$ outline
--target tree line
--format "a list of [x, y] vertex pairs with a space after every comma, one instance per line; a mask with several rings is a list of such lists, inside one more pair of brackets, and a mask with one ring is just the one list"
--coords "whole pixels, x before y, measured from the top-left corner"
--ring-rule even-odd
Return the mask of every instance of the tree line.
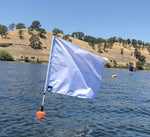
[[[44, 38], [42, 39], [46, 38], [45, 33], [46, 35], [46, 32], [44, 28], [41, 28], [41, 23], [38, 21], [33, 21], [31, 25], [31, 26], [28, 27], [28, 32], [31, 36], [29, 40], [30, 42], [30, 46], [35, 49], [42, 49], [42, 41], [41, 43], [40, 38]], [[20, 30], [18, 31], [19, 37], [20, 39], [24, 39], [24, 37], [23, 30], [21, 29], [25, 29], [27, 28], [24, 23], [19, 23], [15, 25], [15, 23], [11, 23], [8, 27], [4, 25], [1, 25], [0, 23], [0, 34], [2, 37], [3, 38], [7, 38], [8, 32], [16, 29]], [[37, 33], [34, 33], [35, 32]]]
[[[74, 32], [70, 35], [70, 34], [65, 35], [63, 31], [63, 30], [56, 28], [55, 27], [52, 31], [54, 35], [55, 35], [59, 34], [57, 33], [64, 34], [64, 39], [68, 39], [68, 37], [71, 36], [80, 40], [82, 40], [89, 43], [89, 45], [91, 45], [94, 49], [95, 44], [105, 43], [105, 48], [111, 48], [113, 45], [113, 43], [118, 42], [124, 44], [122, 45], [128, 44], [128, 45], [132, 44], [134, 48], [140, 48], [142, 45], [142, 48], [146, 47], [150, 47], [150, 43], [146, 43], [140, 40], [133, 39], [127, 38], [129, 39], [124, 39], [120, 37], [111, 37], [107, 39], [101, 38], [96, 38], [92, 36], [88, 35], [86, 35], [82, 32]], [[19, 31], [19, 35], [20, 39], [23, 39], [23, 33], [22, 29], [28, 29], [29, 34], [32, 36], [31, 40], [32, 41], [32, 39], [36, 39], [38, 41], [38, 38], [35, 38], [35, 36], [33, 32], [34, 31], [38, 32], [37, 36], [41, 38], [46, 38], [45, 33], [46, 35], [46, 32], [44, 28], [41, 28], [41, 24], [40, 21], [33, 21], [31, 25], [27, 28], [24, 23], [17, 23], [19, 24], [11, 23], [8, 27], [4, 25], [1, 25], [0, 23], [0, 35], [5, 38], [7, 38], [7, 35], [9, 31], [14, 31], [12, 30], [18, 29]], [[37, 42], [39, 45], [41, 45], [38, 42]], [[30, 43], [34, 44], [32, 42]]]
[[[88, 35], [86, 35], [82, 32], [74, 32], [70, 35], [68, 34], [66, 35], [71, 36], [80, 40], [94, 44], [102, 43], [106, 43], [106, 42], [110, 44], [111, 45], [113, 44], [111, 43], [118, 42], [124, 44], [132, 44], [135, 48], [138, 45], [142, 45], [143, 47], [146, 46], [150, 46], [150, 43], [146, 43], [140, 40], [133, 39], [127, 38], [129, 39], [124, 39], [120, 37], [118, 37], [118, 38], [114, 36], [115, 37], [111, 37], [107, 39], [101, 38], [96, 38], [92, 36]], [[31, 25], [28, 27], [26, 27], [24, 23], [17, 23], [19, 24], [11, 23], [8, 27], [4, 25], [1, 25], [0, 23], [0, 35], [3, 36], [7, 36], [8, 31], [12, 31], [16, 29], [20, 29], [19, 30], [23, 29], [27, 29], [29, 30], [29, 34], [32, 34], [33, 29], [34, 30], [39, 32], [38, 35], [39, 37], [44, 38], [45, 38], [45, 36], [46, 32], [44, 28], [41, 28], [41, 24], [40, 21], [33, 21]], [[56, 28], [55, 28], [51, 31], [55, 34], [59, 33], [64, 34], [63, 30]], [[20, 36], [21, 36], [22, 36], [22, 32], [20, 32]], [[21, 38], [23, 37], [21, 37], [19, 37]]]
[[[117, 42], [123, 45], [124, 46], [128, 44], [128, 45], [132, 45], [135, 49], [134, 56], [139, 60], [138, 65], [139, 65], [141, 69], [142, 67], [145, 63], [145, 56], [140, 54], [139, 49], [142, 48], [147, 48], [147, 49], [150, 55], [150, 43], [146, 43], [140, 40], [133, 39], [127, 38], [129, 39], [124, 39], [120, 37], [111, 37], [107, 39], [101, 38], [102, 37], [97, 38], [89, 35], [86, 35], [82, 32], [74, 32], [70, 35], [71, 34], [64, 34], [63, 30], [56, 28], [55, 27], [52, 31], [54, 35], [60, 34], [59, 33], [64, 35], [63, 38], [64, 39], [69, 41], [72, 42], [72, 40], [68, 38], [71, 36], [78, 39], [83, 41], [88, 42], [89, 46], [91, 46], [94, 50], [96, 44], [98, 47], [98, 52], [102, 53], [106, 48], [112, 48], [115, 42]], [[41, 25], [40, 21], [36, 21], [38, 20], [34, 21], [33, 21], [31, 25], [28, 27], [26, 27], [24, 23], [17, 23], [19, 24], [11, 23], [8, 27], [4, 25], [1, 25], [0, 23], [0, 34], [2, 37], [3, 38], [7, 38], [7, 35], [9, 31], [12, 31], [16, 29], [20, 31], [18, 31], [19, 37], [20, 39], [24, 39], [23, 29], [28, 29], [28, 32], [30, 35], [31, 36], [29, 40], [30, 44], [31, 47], [35, 49], [42, 49], [42, 43], [39, 38], [46, 39], [46, 32], [44, 28], [41, 28], [42, 25]], [[121, 49], [121, 53], [123, 56], [123, 52]], [[103, 51], [101, 49], [102, 45], [103, 47]]]

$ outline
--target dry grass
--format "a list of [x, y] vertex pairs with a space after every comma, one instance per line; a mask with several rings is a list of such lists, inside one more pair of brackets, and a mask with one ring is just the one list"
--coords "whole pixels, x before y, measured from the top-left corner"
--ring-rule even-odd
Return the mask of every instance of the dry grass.
[[[5, 39], [0, 36], [0, 43], [12, 43], [12, 46], [4, 47], [0, 47], [0, 49], [3, 49], [9, 52], [15, 59], [16, 60], [18, 60], [23, 57], [29, 57], [30, 60], [33, 57], [35, 57], [35, 59], [39, 58], [41, 60], [49, 62], [48, 61], [49, 57], [49, 53], [52, 39], [52, 35], [53, 36], [51, 32], [47, 32], [46, 35], [46, 39], [40, 39], [44, 48], [41, 50], [36, 50], [30, 47], [29, 44], [29, 40], [31, 36], [28, 34], [28, 30], [24, 29], [23, 30], [23, 34], [24, 38], [22, 39], [19, 38], [18, 30], [16, 30], [9, 32], [7, 36], [8, 38], [9, 39]], [[112, 48], [113, 49], [107, 49], [107, 52], [101, 53], [98, 52], [98, 48], [96, 44], [95, 51], [90, 45], [89, 47], [88, 43], [74, 38], [72, 37], [70, 37], [70, 38], [74, 44], [79, 46], [84, 49], [100, 56], [107, 57], [109, 62], [111, 63], [111, 61], [115, 60], [118, 64], [123, 65], [121, 64], [126, 65], [126, 63], [132, 62], [135, 64], [136, 60], [137, 61], [134, 57], [134, 55], [131, 56], [131, 51], [133, 55], [134, 53], [134, 49], [132, 46], [132, 48], [128, 45], [125, 46], [127, 47], [124, 47], [120, 44], [115, 42]], [[140, 51], [146, 58], [147, 63], [150, 63], [150, 61], [148, 60], [150, 57], [150, 56], [147, 50], [145, 48], [144, 50], [140, 50]], [[121, 48], [122, 48], [124, 49], [124, 53], [122, 57], [121, 53]], [[60, 34], [60, 37], [64, 36]]]

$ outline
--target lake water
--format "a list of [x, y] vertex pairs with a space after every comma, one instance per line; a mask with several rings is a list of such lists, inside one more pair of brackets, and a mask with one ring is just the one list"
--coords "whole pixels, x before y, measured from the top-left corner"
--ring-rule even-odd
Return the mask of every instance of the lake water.
[[[45, 100], [45, 109], [46, 115], [44, 119], [40, 120], [36, 119], [36, 112], [40, 110], [46, 74], [47, 66], [48, 65], [5, 62], [0, 62], [0, 137], [102, 137], [150, 137], [150, 72], [138, 71], [129, 75], [127, 70], [117, 70], [105, 69], [100, 90], [95, 100], [83, 99], [52, 93], [47, 93]], [[114, 74], [118, 76], [115, 78], [110, 77]]]

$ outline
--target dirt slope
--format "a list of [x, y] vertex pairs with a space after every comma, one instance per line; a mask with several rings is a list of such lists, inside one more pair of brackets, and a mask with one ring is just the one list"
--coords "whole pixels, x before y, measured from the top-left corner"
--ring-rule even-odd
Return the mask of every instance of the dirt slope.
[[[8, 51], [15, 59], [16, 60], [18, 60], [25, 57], [29, 57], [29, 59], [31, 59], [35, 60], [38, 58], [43, 61], [49, 62], [48, 61], [49, 57], [49, 53], [52, 39], [53, 34], [51, 32], [47, 32], [46, 35], [46, 39], [40, 39], [40, 40], [42, 43], [43, 50], [36, 50], [30, 47], [29, 44], [30, 46], [29, 40], [31, 36], [28, 34], [28, 30], [24, 29], [23, 32], [23, 34], [24, 38], [22, 39], [19, 38], [18, 30], [15, 30], [8, 33], [7, 38], [8, 39], [2, 38], [0, 35], [0, 44], [6, 43], [10, 43], [13, 44], [7, 47], [1, 47], [0, 45], [0, 49], [3, 49]], [[135, 64], [136, 60], [137, 61], [134, 56], [134, 48], [129, 46], [130, 45], [126, 45], [126, 47], [119, 43], [114, 43], [112, 49], [106, 49], [106, 51], [102, 53], [100, 53], [99, 54], [97, 44], [94, 50], [92, 47], [87, 44], [89, 43], [73, 38], [74, 37], [70, 37], [70, 38], [74, 44], [79, 46], [84, 49], [100, 56], [106, 57], [108, 58], [108, 62], [112, 64], [113, 60], [114, 60], [120, 65], [126, 65], [126, 63], [132, 62]], [[150, 63], [149, 58], [150, 60], [150, 56], [147, 50], [145, 49], [140, 51], [145, 57], [146, 55], [146, 62], [149, 63]], [[124, 50], [124, 54], [122, 56], [121, 53], [121, 48], [125, 49]], [[58, 35], [61, 37], [64, 35]], [[131, 55], [132, 53], [132, 57]]]

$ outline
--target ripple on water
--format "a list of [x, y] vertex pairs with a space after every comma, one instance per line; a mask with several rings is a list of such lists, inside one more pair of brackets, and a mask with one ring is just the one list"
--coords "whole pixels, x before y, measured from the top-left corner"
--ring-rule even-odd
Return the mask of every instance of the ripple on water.
[[[24, 137], [30, 136], [43, 137], [47, 137], [51, 136], [62, 137], [79, 136], [94, 137], [98, 136], [109, 137], [113, 136], [118, 137], [122, 136], [149, 137], [150, 135], [150, 96], [149, 92], [150, 86], [150, 72], [137, 72], [132, 74], [134, 75], [129, 75], [127, 70], [111, 70], [105, 69], [101, 86], [100, 90], [95, 100], [83, 99], [72, 97], [51, 93], [46, 93], [45, 106], [46, 115], [44, 119], [40, 120], [36, 119], [35, 113], [40, 109], [42, 98], [42, 93], [44, 86], [47, 65], [32, 64], [12, 63], [0, 62], [0, 76], [1, 74], [0, 83], [0, 105], [1, 103], [0, 112], [1, 112], [0, 119], [0, 136], [5, 137], [17, 137], [15, 136]], [[114, 74], [118, 76], [115, 78], [110, 77]]]

